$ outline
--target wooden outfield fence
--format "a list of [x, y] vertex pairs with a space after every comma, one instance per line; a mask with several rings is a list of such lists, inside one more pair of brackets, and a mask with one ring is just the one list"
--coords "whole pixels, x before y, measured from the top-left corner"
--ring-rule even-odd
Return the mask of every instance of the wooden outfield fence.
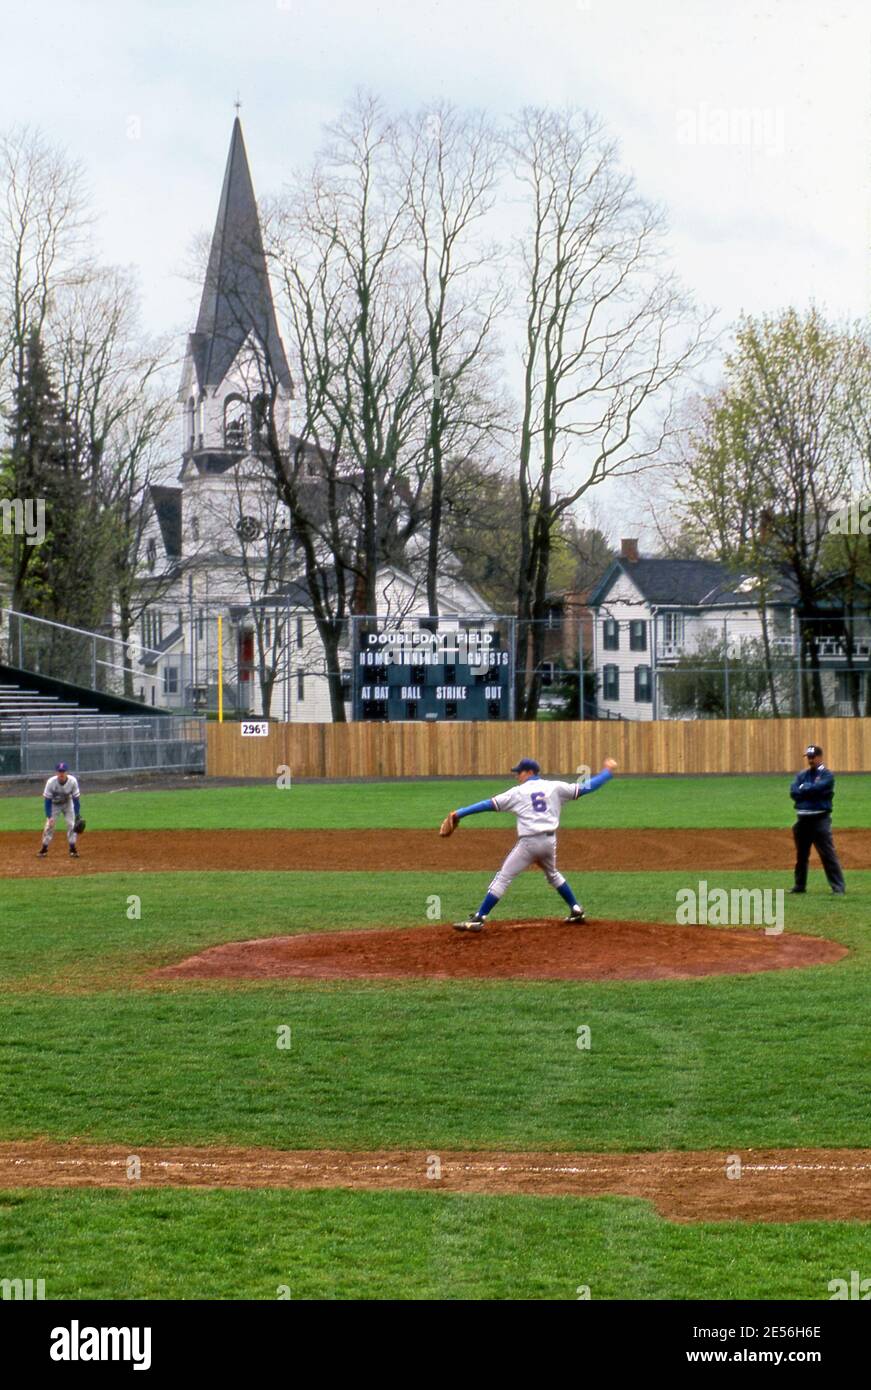
[[837, 771], [871, 771], [871, 718], [708, 721], [452, 723], [415, 723], [295, 724], [271, 723], [266, 737], [242, 737], [240, 723], [207, 724], [207, 773], [212, 776], [276, 778], [282, 766], [299, 778], [367, 778], [504, 775], [521, 756], [537, 757], [545, 773], [572, 779], [582, 765], [597, 770], [605, 756], [614, 756], [623, 772], [639, 774], [786, 773], [802, 767], [805, 746], [812, 741], [824, 747], [827, 764]]

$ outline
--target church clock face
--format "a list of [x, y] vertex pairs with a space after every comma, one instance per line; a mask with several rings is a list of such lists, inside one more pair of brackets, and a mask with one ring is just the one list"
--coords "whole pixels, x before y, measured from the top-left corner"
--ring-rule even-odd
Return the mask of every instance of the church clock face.
[[261, 526], [256, 517], [248, 515], [244, 515], [237, 523], [235, 528], [241, 540], [247, 542], [251, 542], [257, 540], [261, 533]]

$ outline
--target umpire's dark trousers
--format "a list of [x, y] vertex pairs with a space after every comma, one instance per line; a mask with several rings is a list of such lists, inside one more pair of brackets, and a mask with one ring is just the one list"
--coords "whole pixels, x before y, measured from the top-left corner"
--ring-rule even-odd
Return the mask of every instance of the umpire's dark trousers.
[[844, 875], [833, 842], [830, 813], [799, 815], [793, 828], [797, 855], [795, 869], [795, 887], [803, 891], [806, 887], [810, 852], [812, 847], [816, 848], [831, 889], [840, 892], [845, 891]]

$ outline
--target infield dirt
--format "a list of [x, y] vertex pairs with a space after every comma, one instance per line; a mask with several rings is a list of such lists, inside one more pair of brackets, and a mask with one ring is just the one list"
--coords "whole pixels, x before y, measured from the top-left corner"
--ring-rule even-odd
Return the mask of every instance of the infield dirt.
[[[492, 873], [515, 842], [514, 830], [461, 830], [448, 839], [439, 838], [437, 829], [359, 831], [335, 830], [180, 830], [88, 831], [79, 842], [81, 859], [70, 862], [64, 837], [57, 835], [46, 860], [38, 860], [39, 832], [5, 832], [0, 877], [38, 877], [65, 873], [239, 871], [454, 871], [473, 870]], [[795, 852], [789, 830], [566, 829], [558, 837], [559, 865], [564, 870], [653, 871], [792, 870]], [[835, 833], [839, 857], [846, 870], [871, 867], [871, 829], [845, 829]]]
[[[648, 1199], [662, 1216], [680, 1222], [716, 1221], [779, 1222], [871, 1219], [871, 1151], [852, 1149], [743, 1150], [733, 1154], [713, 1151], [612, 1154], [495, 1151], [427, 1153], [423, 1151], [287, 1151], [238, 1147], [162, 1147], [11, 1141], [0, 1143], [0, 1189], [109, 1187], [136, 1190], [142, 1187], [250, 1188], [387, 1190], [578, 1197], [618, 1195]], [[130, 1162], [133, 1153], [140, 1163], [132, 1176]]]

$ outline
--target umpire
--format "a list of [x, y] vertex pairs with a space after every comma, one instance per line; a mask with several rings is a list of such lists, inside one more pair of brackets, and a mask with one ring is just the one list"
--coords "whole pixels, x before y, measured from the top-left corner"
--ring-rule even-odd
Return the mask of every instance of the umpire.
[[811, 846], [817, 850], [832, 892], [841, 895], [846, 892], [843, 872], [834, 847], [831, 824], [831, 814], [834, 791], [834, 775], [823, 763], [823, 750], [817, 745], [811, 745], [806, 750], [807, 767], [797, 774], [790, 788], [790, 794], [795, 804], [797, 816], [793, 831], [797, 854], [795, 869], [795, 884], [791, 891], [795, 894], [805, 894]]

